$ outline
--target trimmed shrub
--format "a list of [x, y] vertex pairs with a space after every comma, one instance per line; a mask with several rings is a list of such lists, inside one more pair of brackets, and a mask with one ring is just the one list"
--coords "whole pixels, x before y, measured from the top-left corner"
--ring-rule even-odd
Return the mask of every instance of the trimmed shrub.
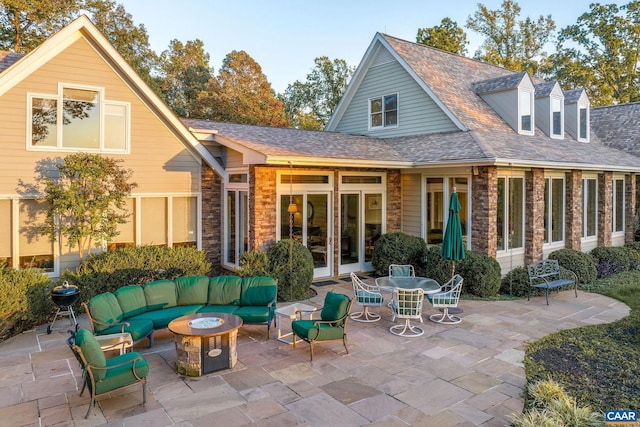
[[629, 259], [629, 269], [634, 270], [640, 270], [640, 252], [637, 251], [634, 246], [629, 246], [625, 245], [624, 247], [623, 245], [623, 250], [625, 250]]
[[39, 269], [25, 269], [15, 270], [0, 263], [0, 309], [0, 341], [25, 330], [48, 319], [53, 313], [55, 307], [49, 297], [53, 285], [49, 278]]
[[264, 276], [269, 276], [269, 262], [266, 251], [254, 250], [254, 251], [243, 252], [239, 260], [240, 267], [236, 269], [236, 273], [241, 277]]
[[579, 284], [588, 285], [594, 283], [597, 277], [597, 273], [596, 264], [592, 255], [572, 249], [560, 249], [549, 254], [548, 258], [558, 261], [559, 265], [575, 273], [578, 279]]
[[[500, 294], [507, 294], [518, 297], [525, 297], [529, 295], [530, 282], [527, 267], [516, 267], [508, 273], [502, 279], [500, 289]], [[531, 295], [538, 295], [539, 291], [538, 288], [531, 288]]]
[[150, 246], [140, 246], [120, 249], [92, 255], [79, 265], [75, 272], [67, 271], [62, 274], [61, 279], [69, 281], [70, 284], [78, 286], [80, 291], [80, 301], [87, 301], [95, 295], [105, 292], [113, 292], [123, 286], [133, 284], [142, 285], [151, 281], [162, 279], [174, 279], [181, 276], [190, 275], [207, 275], [211, 269], [211, 265], [206, 259], [206, 255], [203, 251], [187, 247], [177, 247], [173, 248]]
[[493, 258], [487, 255], [467, 251], [465, 254], [465, 259], [456, 263], [456, 272], [464, 278], [463, 291], [483, 298], [493, 297], [497, 295], [500, 289], [501, 283], [501, 269], [499, 263]]
[[441, 245], [432, 245], [426, 249], [419, 263], [415, 266], [417, 275], [428, 277], [437, 281], [438, 283], [443, 284], [451, 279], [451, 261], [444, 259], [441, 255]]
[[303, 298], [312, 286], [314, 265], [311, 253], [305, 246], [294, 240], [284, 239], [279, 241], [267, 251], [267, 255], [269, 262], [269, 275], [278, 281], [278, 301], [290, 301]]
[[621, 247], [597, 247], [592, 250], [591, 254], [595, 260], [598, 278], [605, 277], [630, 269], [629, 251]]
[[395, 232], [382, 235], [377, 241], [375, 245], [372, 257], [372, 264], [375, 269], [376, 276], [384, 276], [388, 275], [388, 269], [390, 264], [410, 264], [416, 266], [421, 263], [421, 261], [427, 248], [426, 242], [422, 238], [410, 235], [400, 232]]

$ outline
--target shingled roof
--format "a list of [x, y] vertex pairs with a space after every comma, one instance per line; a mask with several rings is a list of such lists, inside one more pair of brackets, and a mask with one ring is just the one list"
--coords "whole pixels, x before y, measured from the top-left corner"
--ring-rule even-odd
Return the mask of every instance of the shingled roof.
[[591, 127], [601, 140], [605, 141], [605, 143], [640, 157], [640, 103], [636, 102], [603, 107], [599, 107], [591, 109], [590, 117]]
[[24, 56], [23, 54], [6, 51], [0, 51], [0, 73], [8, 68]]

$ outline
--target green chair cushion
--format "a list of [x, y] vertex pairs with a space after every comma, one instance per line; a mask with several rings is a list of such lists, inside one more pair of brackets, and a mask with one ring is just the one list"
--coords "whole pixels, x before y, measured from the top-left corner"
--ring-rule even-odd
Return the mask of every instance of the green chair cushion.
[[274, 300], [277, 294], [277, 282], [272, 277], [259, 276], [254, 277], [246, 277], [242, 279], [242, 288], [240, 302], [240, 306], [265, 306]]
[[170, 280], [158, 280], [145, 284], [143, 288], [145, 296], [148, 311], [177, 306], [176, 286], [174, 281]]
[[[101, 346], [89, 330], [85, 329], [79, 329], [75, 336], [75, 343], [81, 350], [88, 364], [94, 366], [103, 368], [107, 365], [107, 361]], [[105, 376], [105, 370], [95, 370], [95, 376], [96, 380], [102, 380]]]
[[239, 305], [208, 305], [201, 308], [196, 312], [201, 313], [221, 313], [234, 314], [239, 309]]
[[123, 313], [123, 319], [125, 319], [147, 311], [147, 306], [143, 288], [137, 285], [129, 285], [117, 289], [114, 293], [117, 299]]
[[321, 316], [322, 320], [332, 321], [340, 319], [344, 317], [347, 313], [349, 305], [350, 299], [345, 295], [333, 292], [328, 292], [325, 297], [324, 305], [321, 312]]
[[239, 305], [240, 303], [242, 284], [242, 278], [235, 276], [220, 276], [216, 277], [209, 278], [208, 303], [210, 305]]
[[332, 326], [325, 324], [321, 324], [319, 329], [313, 324], [314, 320], [294, 320], [292, 323], [292, 329], [295, 334], [300, 337], [312, 341], [333, 340], [342, 339], [344, 334], [343, 328], [336, 326]]
[[411, 274], [411, 268], [408, 266], [401, 266], [397, 265], [393, 267], [393, 276], [405, 277], [409, 277]]
[[205, 276], [183, 276], [175, 279], [177, 294], [177, 305], [186, 305], [207, 304], [209, 284], [209, 277]]
[[236, 310], [233, 314], [240, 316], [243, 320], [244, 323], [264, 323], [269, 321], [272, 317], [269, 307], [265, 306], [242, 306]]
[[[124, 327], [124, 332], [130, 333], [134, 342], [136, 342], [147, 336], [151, 334], [153, 330], [153, 322], [149, 320], [126, 319], [126, 321], [130, 325]], [[122, 326], [113, 326], [103, 330], [98, 334], [103, 335], [121, 333], [122, 331]]]
[[[146, 378], [149, 372], [149, 366], [145, 359], [137, 352], [130, 352], [107, 360], [107, 368], [129, 361], [130, 363], [110, 369], [107, 369], [106, 374], [101, 381], [96, 383], [96, 394], [101, 394], [139, 381], [133, 373], [133, 370], [141, 378]], [[135, 369], [132, 369], [132, 364], [137, 357], [142, 360], [135, 360]]]
[[[117, 299], [113, 293], [107, 292], [95, 296], [89, 300], [88, 305], [89, 310], [93, 319], [101, 323], [110, 324], [121, 322], [123, 319], [123, 313]], [[107, 326], [94, 325], [94, 329], [98, 333], [109, 327]]]
[[195, 313], [203, 307], [202, 305], [190, 305], [188, 306], [176, 306], [160, 310], [150, 311], [139, 315], [133, 318], [137, 320], [148, 320], [152, 322], [154, 329], [161, 329], [166, 328], [171, 321], [182, 316]]
[[382, 305], [383, 299], [382, 295], [379, 293], [363, 291], [357, 291], [355, 295], [356, 297], [356, 301], [361, 304], [368, 305], [378, 305], [378, 306]]

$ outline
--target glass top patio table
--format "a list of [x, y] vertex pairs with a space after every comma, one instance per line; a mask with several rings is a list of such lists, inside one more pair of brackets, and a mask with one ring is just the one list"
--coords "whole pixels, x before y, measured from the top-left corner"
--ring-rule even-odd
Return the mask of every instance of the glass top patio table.
[[377, 286], [381, 289], [392, 293], [393, 288], [412, 289], [420, 288], [424, 290], [425, 294], [433, 294], [441, 291], [441, 287], [438, 282], [432, 279], [424, 277], [410, 277], [389, 276], [381, 277], [375, 279]]

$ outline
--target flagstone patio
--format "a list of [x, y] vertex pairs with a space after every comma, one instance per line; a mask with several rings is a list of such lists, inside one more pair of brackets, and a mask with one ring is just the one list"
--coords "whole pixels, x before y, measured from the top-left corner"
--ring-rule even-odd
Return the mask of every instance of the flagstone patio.
[[[527, 343], [558, 330], [615, 321], [627, 315], [630, 309], [620, 302], [600, 295], [580, 292], [577, 297], [567, 291], [552, 295], [548, 307], [543, 297], [506, 301], [461, 301], [463, 322], [456, 325], [441, 325], [425, 320], [425, 334], [417, 338], [398, 337], [389, 333], [391, 310], [386, 306], [377, 310], [384, 318], [376, 323], [348, 322], [349, 355], [340, 342], [319, 343], [314, 349], [314, 363], [309, 363], [309, 345], [301, 341], [296, 348], [274, 339], [264, 341], [264, 327], [246, 326], [240, 329], [238, 337], [238, 363], [234, 368], [195, 378], [181, 377], [175, 373], [175, 350], [172, 335], [166, 330], [156, 332], [156, 345], [149, 349], [145, 340], [134, 347], [150, 362], [147, 402], [143, 407], [141, 388], [133, 388], [100, 400], [87, 420], [83, 419], [89, 400], [87, 392], [79, 398], [81, 383], [79, 366], [66, 344], [67, 333], [60, 329], [47, 336], [46, 324], [0, 344], [0, 424], [4, 426], [90, 426], [107, 424], [111, 426], [235, 426], [250, 425], [273, 426], [469, 426], [509, 426], [509, 416], [522, 410], [525, 381], [522, 361]], [[346, 294], [352, 294], [351, 283], [341, 281], [337, 284], [318, 287], [318, 295], [305, 303], [321, 306], [326, 292], [331, 288]], [[88, 326], [83, 315], [78, 318], [82, 327]], [[435, 310], [426, 306], [425, 319]], [[282, 330], [289, 330], [291, 324], [285, 323]]]

